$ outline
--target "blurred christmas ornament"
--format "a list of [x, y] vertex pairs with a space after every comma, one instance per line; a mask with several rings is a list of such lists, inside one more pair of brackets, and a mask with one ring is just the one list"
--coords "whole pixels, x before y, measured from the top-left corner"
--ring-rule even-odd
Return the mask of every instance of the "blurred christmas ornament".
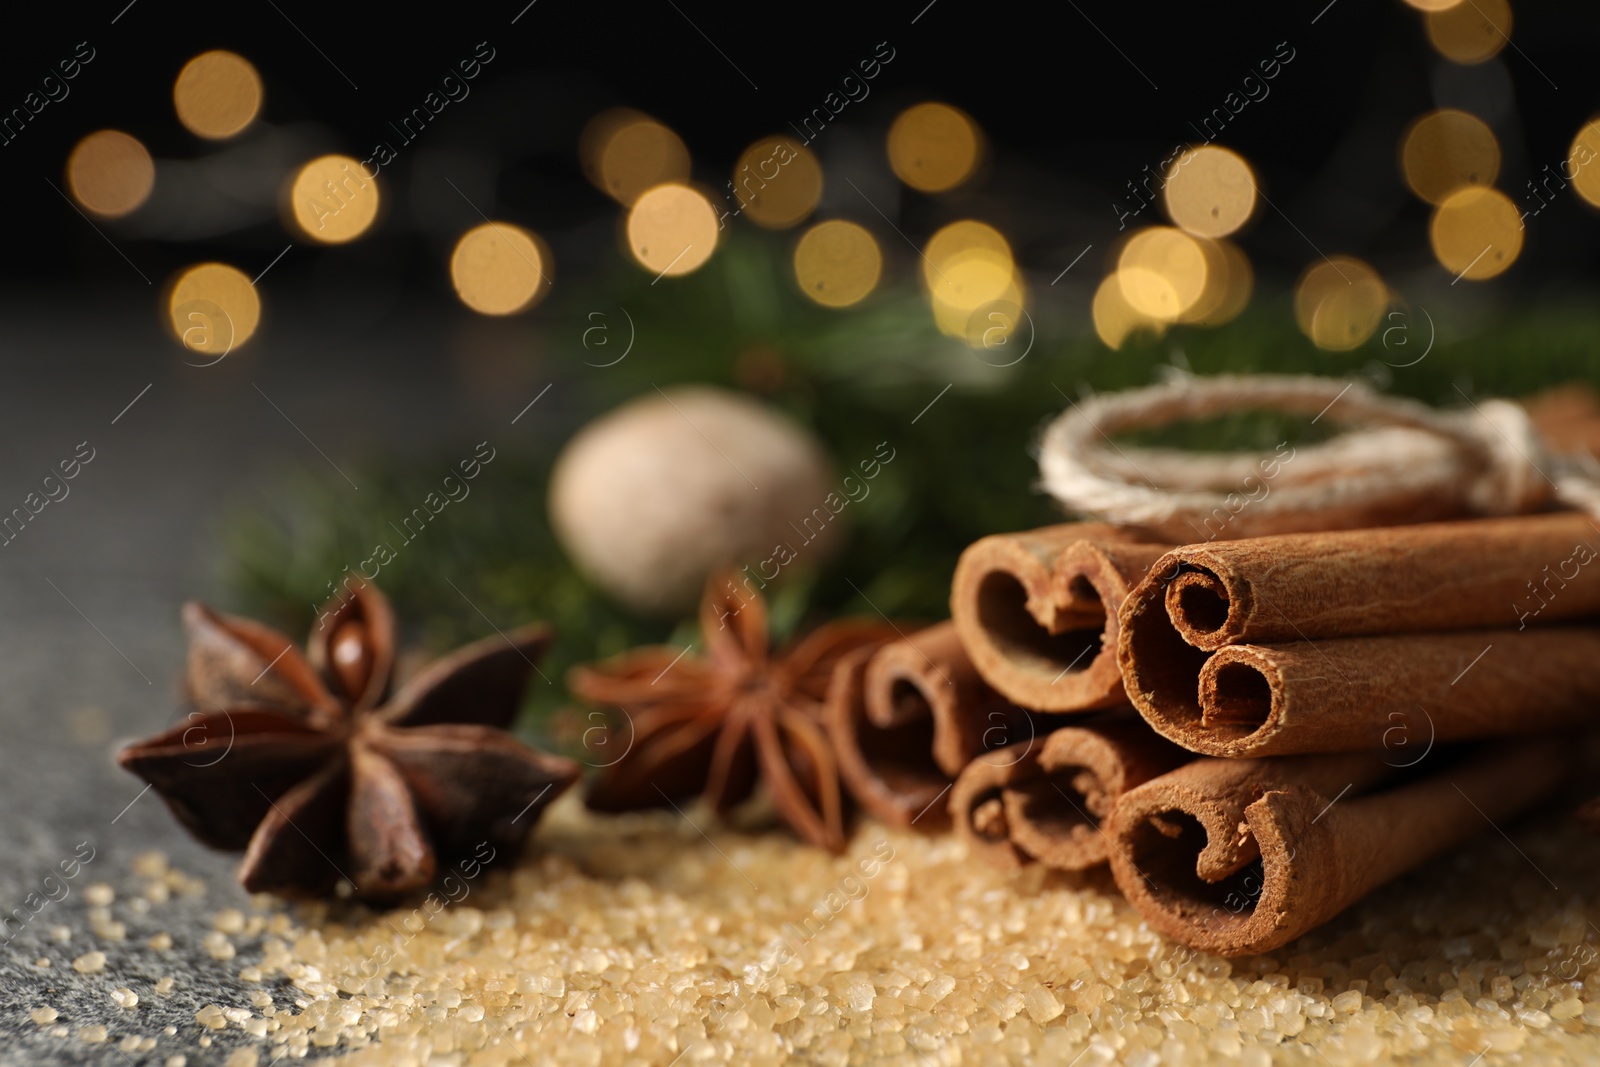
[[656, 391], [603, 416], [576, 434], [556, 460], [551, 480], [549, 509], [552, 527], [579, 568], [613, 596], [637, 611], [667, 615], [691, 610], [709, 574], [719, 566], [748, 564], [768, 582], [796, 559], [815, 565], [839, 543], [830, 499], [838, 495], [823, 446], [806, 430], [761, 404], [733, 392], [698, 386]]

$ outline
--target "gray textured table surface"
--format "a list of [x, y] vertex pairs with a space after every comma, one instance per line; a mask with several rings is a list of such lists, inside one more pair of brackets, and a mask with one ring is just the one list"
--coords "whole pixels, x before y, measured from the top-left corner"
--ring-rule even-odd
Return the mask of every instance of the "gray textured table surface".
[[[181, 349], [157, 333], [154, 291], [90, 317], [81, 305], [11, 298], [0, 317], [0, 514], [21, 503], [53, 466], [86, 441], [95, 453], [60, 501], [50, 503], [0, 555], [0, 912], [32, 916], [0, 951], [0, 1063], [161, 1064], [180, 1054], [192, 1064], [223, 1063], [239, 1047], [271, 1049], [231, 1026], [204, 1048], [194, 1013], [206, 1004], [246, 1008], [264, 990], [283, 1008], [294, 998], [281, 984], [251, 985], [237, 977], [259, 938], [237, 937], [238, 957], [215, 960], [200, 943], [218, 909], [251, 907], [232, 879], [234, 857], [212, 853], [189, 840], [157, 798], [112, 762], [119, 744], [181, 720], [183, 643], [176, 611], [185, 597], [217, 598], [218, 521], [227, 509], [263, 499], [295, 465], [337, 484], [330, 461], [352, 466], [365, 454], [418, 451], [482, 438], [487, 427], [523, 436], [510, 444], [537, 447], [541, 430], [529, 419], [505, 426], [526, 398], [473, 387], [472, 359], [532, 359], [524, 325], [443, 325], [419, 316], [374, 326], [332, 312], [324, 302], [277, 308], [277, 328], [213, 368], [186, 367]], [[204, 885], [204, 893], [150, 902], [133, 861], [152, 849]], [[84, 842], [94, 857], [70, 881], [45, 883]], [[89, 887], [104, 884], [116, 891], [108, 914], [96, 913]], [[105, 953], [104, 970], [80, 974], [72, 962], [92, 950]], [[122, 987], [138, 994], [138, 1006], [125, 1010], [112, 996]], [[147, 941], [162, 931], [172, 936], [172, 949], [158, 952]], [[44, 1006], [60, 1018], [42, 1027], [29, 1016]], [[104, 1025], [104, 1043], [85, 1042], [79, 1031]], [[163, 976], [175, 978], [170, 994], [155, 992]]]

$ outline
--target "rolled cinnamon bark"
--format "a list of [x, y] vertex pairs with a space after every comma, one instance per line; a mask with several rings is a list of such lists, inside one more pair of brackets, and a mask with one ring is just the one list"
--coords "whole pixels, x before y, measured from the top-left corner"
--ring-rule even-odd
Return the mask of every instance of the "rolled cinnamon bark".
[[1233, 645], [1214, 652], [1199, 670], [1198, 699], [1175, 688], [1148, 693], [1141, 707], [1153, 727], [1182, 746], [1205, 755], [1236, 758], [1355, 750], [1369, 747], [1404, 764], [1434, 743], [1580, 727], [1600, 719], [1600, 629], [1548, 627], [1544, 628], [1323, 639], [1276, 645]]
[[950, 790], [947, 817], [967, 843], [970, 851], [989, 865], [1004, 870], [1016, 870], [1032, 861], [1032, 857], [1014, 843], [1003, 797], [1004, 790], [1015, 783], [1037, 777], [1038, 742], [1035, 738], [998, 749], [974, 760], [961, 773]]
[[1076, 523], [983, 538], [962, 552], [952, 583], [951, 610], [961, 640], [981, 676], [997, 691], [1017, 705], [1037, 711], [1070, 712], [1117, 706], [1125, 701], [1115, 654], [1118, 632], [1118, 610], [1129, 592], [1166, 548], [1143, 543], [1149, 539], [1136, 531], [1097, 523]]
[[1371, 890], [1426, 859], [1554, 795], [1574, 765], [1571, 746], [1561, 738], [1546, 737], [1479, 749], [1430, 773], [1386, 788], [1372, 788], [1393, 772], [1370, 754], [1285, 757], [1261, 760], [1200, 759], [1128, 792], [1118, 801], [1108, 827], [1112, 873], [1122, 891], [1158, 931], [1190, 947], [1231, 957], [1265, 952], [1284, 945], [1337, 915]]
[[868, 719], [863, 692], [867, 665], [876, 648], [861, 648], [850, 653], [836, 666], [825, 704], [825, 724], [839, 764], [840, 775], [848, 791], [869, 814], [892, 826], [926, 825], [931, 831], [949, 828], [949, 814], [935, 802], [950, 786], [950, 779], [933, 760], [933, 720], [915, 719], [887, 729], [874, 726]]
[[[1583, 515], [1559, 514], [1320, 534], [1298, 534], [1180, 547], [1160, 558], [1122, 605], [1118, 660], [1127, 694], [1141, 714], [1166, 735], [1185, 744], [1196, 737], [1185, 726], [1200, 719], [1200, 678], [1210, 652], [1228, 645], [1312, 641], [1310, 650], [1328, 667], [1333, 653], [1319, 653], [1329, 638], [1470, 628], [1555, 621], [1600, 612], [1600, 566], [1588, 566], [1600, 553], [1600, 530]], [[1382, 676], [1377, 670], [1341, 671], [1331, 670], [1346, 687], [1360, 674], [1369, 682]], [[1258, 704], [1243, 726], [1261, 722]], [[1252, 731], [1237, 728], [1229, 740], [1238, 740]], [[1537, 578], [1542, 596], [1527, 597]]]
[[1587, 567], [1600, 553], [1600, 527], [1582, 513], [1551, 514], [1324, 533], [1290, 534], [1181, 547], [1164, 555], [1124, 603], [1122, 623], [1129, 640], [1136, 640], [1136, 621], [1164, 613], [1185, 643], [1208, 652], [1230, 644], [1279, 642], [1343, 636], [1522, 625], [1576, 618], [1600, 612], [1600, 567]]
[[1034, 859], [1054, 869], [1084, 870], [1106, 862], [1109, 846], [1100, 826], [1121, 794], [1190, 760], [1193, 756], [1158, 736], [1143, 721], [1129, 718], [1103, 723], [1058, 729], [1044, 737], [1007, 746], [977, 757], [958, 777], [949, 804], [952, 821], [977, 855], [1002, 869], [1015, 869]]
[[1022, 715], [983, 681], [963, 648], [954, 624], [947, 621], [913, 633], [907, 639], [886, 644], [869, 660], [863, 683], [868, 721], [881, 730], [919, 721], [932, 721], [932, 758], [950, 780], [977, 754], [1016, 737], [1005, 730]]
[[892, 825], [935, 831], [949, 828], [945, 805], [928, 810], [966, 764], [981, 753], [1033, 732], [1025, 713], [998, 695], [978, 676], [951, 623], [944, 622], [857, 655], [837, 670], [830, 688], [826, 719], [847, 788], [872, 815]]

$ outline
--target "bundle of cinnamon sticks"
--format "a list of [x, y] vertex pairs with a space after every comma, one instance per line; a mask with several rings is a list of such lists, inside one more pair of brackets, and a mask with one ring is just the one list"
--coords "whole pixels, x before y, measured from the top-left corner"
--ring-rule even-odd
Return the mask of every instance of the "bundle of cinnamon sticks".
[[846, 781], [863, 805], [886, 821], [928, 829], [951, 822], [980, 856], [1006, 868], [1033, 862], [1075, 871], [1108, 862], [1119, 887], [1157, 929], [1190, 946], [1232, 956], [1269, 951], [1325, 922], [1380, 884], [1438, 852], [1554, 796], [1573, 769], [1568, 734], [1588, 726], [1600, 710], [1600, 564], [1600, 527], [1575, 512], [1364, 530], [1294, 534], [1173, 546], [1112, 525], [1077, 523], [982, 539], [963, 553], [952, 582], [952, 620], [840, 667], [829, 702], [830, 726]]

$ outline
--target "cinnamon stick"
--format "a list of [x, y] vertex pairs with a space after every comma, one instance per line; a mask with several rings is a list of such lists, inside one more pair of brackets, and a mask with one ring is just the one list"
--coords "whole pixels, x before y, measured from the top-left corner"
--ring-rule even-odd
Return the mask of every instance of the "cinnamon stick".
[[[1319, 534], [1293, 534], [1177, 548], [1164, 555], [1122, 605], [1118, 661], [1127, 695], [1154, 727], [1181, 744], [1234, 755], [1292, 748], [1206, 747], [1244, 740], [1271, 719], [1270, 696], [1250, 674], [1272, 675], [1264, 653], [1233, 653], [1211, 670], [1213, 722], [1202, 733], [1202, 680], [1210, 653], [1227, 645], [1311, 642], [1308, 649], [1333, 676], [1318, 689], [1305, 689], [1311, 671], [1301, 670], [1302, 711], [1318, 700], [1348, 701], [1343, 726], [1325, 725], [1330, 734], [1307, 751], [1351, 744], [1351, 737], [1374, 723], [1370, 711], [1354, 712], [1358, 692], [1382, 693], [1393, 702], [1417, 695], [1404, 685], [1432, 685], [1428, 673], [1453, 662], [1462, 642], [1439, 639], [1418, 663], [1378, 644], [1328, 648], [1332, 638], [1491, 626], [1550, 622], [1600, 612], [1600, 566], [1588, 567], [1600, 553], [1600, 532], [1582, 515], [1558, 514]], [[1498, 697], [1452, 717], [1454, 737], [1493, 733], [1494, 708], [1513, 712], [1528, 705], [1514, 699], [1514, 680], [1501, 676]], [[1581, 685], [1555, 668], [1539, 685]], [[1308, 738], [1325, 727], [1303, 718]], [[1571, 662], [1569, 653], [1552, 651], [1553, 662]], [[1526, 597], [1540, 578], [1543, 596]], [[1244, 688], [1244, 699], [1218, 700]], [[1353, 664], [1361, 656], [1370, 657], [1374, 666]], [[1494, 641], [1489, 635], [1472, 654]]]
[[1160, 606], [1187, 645], [1208, 651], [1236, 643], [1270, 643], [1326, 637], [1506, 626], [1571, 619], [1600, 612], [1600, 567], [1587, 567], [1600, 553], [1600, 527], [1582, 513], [1560, 513], [1361, 530], [1281, 535], [1180, 547], [1163, 556], [1123, 606], [1123, 629]]
[[1053, 869], [1084, 870], [1106, 862], [1109, 847], [1100, 826], [1121, 794], [1191, 759], [1191, 755], [1157, 735], [1142, 720], [1128, 719], [1058, 729], [1043, 737], [986, 753], [973, 761], [958, 778], [949, 803], [952, 820], [975, 853], [995, 866], [1013, 870], [1034, 859]]
[[869, 661], [863, 683], [867, 717], [880, 730], [920, 721], [932, 721], [931, 753], [935, 762], [949, 780], [954, 778], [969, 761], [982, 752], [1016, 737], [1006, 731], [1023, 713], [1007, 704], [980, 676], [961, 644], [955, 625], [948, 621], [920, 630], [903, 640], [884, 645]]
[[1148, 544], [1139, 532], [1099, 523], [1075, 523], [980, 539], [962, 552], [952, 583], [951, 610], [960, 637], [980, 675], [1004, 697], [1034, 711], [1069, 712], [1116, 706], [1125, 702], [1115, 655], [1119, 630], [1118, 610], [1131, 589], [1166, 549]]
[[1592, 722], [1600, 702], [1600, 629], [1548, 627], [1544, 628], [1323, 639], [1276, 645], [1233, 645], [1214, 652], [1199, 670], [1198, 699], [1175, 688], [1148, 694], [1141, 706], [1156, 729], [1191, 751], [1233, 758], [1371, 749], [1400, 766], [1420, 758], [1430, 744], [1575, 727]]
[[934, 805], [963, 767], [982, 752], [1033, 732], [1025, 714], [997, 695], [980, 677], [964, 652], [953, 624], [946, 622], [915, 632], [905, 639], [858, 652], [836, 670], [827, 699], [826, 720], [847, 789], [870, 814], [891, 825], [935, 831], [949, 828], [946, 806]]
[[961, 773], [950, 790], [947, 817], [967, 843], [970, 852], [991, 866], [1004, 870], [1016, 870], [1032, 861], [1032, 856], [1018, 847], [1013, 840], [1003, 795], [1005, 790], [1015, 783], [1037, 777], [1037, 740], [1017, 742], [973, 760]]
[[1393, 772], [1370, 754], [1284, 757], [1260, 760], [1200, 759], [1127, 792], [1116, 804], [1109, 826], [1112, 874], [1123, 892], [1157, 930], [1187, 946], [1228, 956], [1263, 953], [1288, 943], [1338, 914], [1373, 889], [1424, 860], [1492, 826], [1499, 828], [1510, 818], [1554, 794], [1575, 763], [1569, 744], [1560, 738], [1545, 737], [1481, 749], [1424, 776], [1377, 789]]
[[846, 789], [867, 812], [891, 826], [908, 827], [915, 821], [927, 824], [931, 831], [949, 827], [948, 816], [935, 802], [950, 782], [932, 758], [931, 722], [914, 721], [884, 730], [869, 723], [862, 689], [866, 668], [874, 649], [864, 648], [849, 653], [835, 669], [825, 704], [825, 723]]

